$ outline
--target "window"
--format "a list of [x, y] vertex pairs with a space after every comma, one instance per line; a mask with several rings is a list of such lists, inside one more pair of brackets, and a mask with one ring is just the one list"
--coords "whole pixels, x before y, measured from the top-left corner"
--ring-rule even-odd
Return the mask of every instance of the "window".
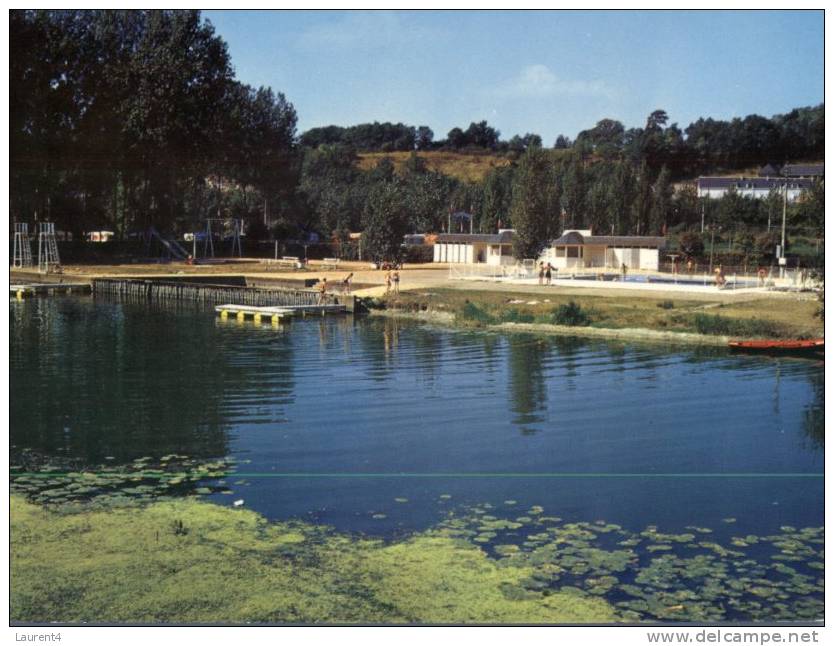
[[570, 258], [579, 258], [580, 256], [580, 247], [570, 246], [572, 247], [567, 247], [567, 257]]

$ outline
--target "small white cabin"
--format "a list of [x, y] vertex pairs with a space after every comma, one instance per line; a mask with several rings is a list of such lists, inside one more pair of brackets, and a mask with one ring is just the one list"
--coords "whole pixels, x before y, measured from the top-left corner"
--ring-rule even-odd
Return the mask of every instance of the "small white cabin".
[[666, 239], [662, 237], [650, 236], [593, 236], [591, 230], [565, 230], [561, 237], [550, 242], [541, 255], [539, 261], [550, 262], [552, 266], [558, 269], [620, 269], [624, 263], [630, 269], [642, 269], [658, 271], [659, 265], [659, 251], [665, 247]]
[[470, 264], [481, 263], [492, 265], [515, 265], [515, 260], [513, 254], [513, 230], [507, 229], [495, 234], [439, 234], [434, 245], [434, 262]]

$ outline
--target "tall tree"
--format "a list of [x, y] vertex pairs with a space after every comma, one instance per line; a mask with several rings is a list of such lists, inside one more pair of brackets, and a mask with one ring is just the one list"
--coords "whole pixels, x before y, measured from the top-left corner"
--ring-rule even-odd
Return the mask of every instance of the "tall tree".
[[406, 216], [405, 196], [400, 180], [396, 178], [392, 181], [378, 183], [370, 191], [363, 213], [363, 227], [362, 242], [363, 248], [372, 261], [381, 264], [387, 261], [400, 262], [403, 256], [403, 238], [408, 232], [408, 220]]
[[673, 191], [670, 180], [670, 174], [665, 165], [661, 170], [655, 182], [652, 187], [652, 201], [650, 215], [650, 233], [665, 235], [668, 227], [672, 209], [672, 201]]
[[513, 183], [511, 210], [511, 217], [515, 230], [514, 253], [517, 259], [536, 258], [551, 238], [557, 232], [560, 195], [557, 174], [546, 152], [539, 147], [532, 147], [526, 151], [519, 161]]

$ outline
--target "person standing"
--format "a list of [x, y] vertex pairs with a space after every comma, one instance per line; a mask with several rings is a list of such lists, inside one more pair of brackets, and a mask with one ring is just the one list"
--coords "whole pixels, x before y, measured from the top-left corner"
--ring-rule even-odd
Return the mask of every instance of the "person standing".
[[545, 275], [546, 283], [547, 285], [551, 285], [552, 273], [553, 268], [550, 262], [548, 262], [545, 269]]
[[544, 263], [545, 262], [541, 261], [540, 260], [538, 277], [539, 285], [543, 285], [544, 273], [545, 275]]
[[353, 276], [353, 272], [349, 273], [342, 282], [342, 289], [343, 293], [350, 294], [351, 292], [351, 284]]
[[324, 304], [327, 287], [327, 278], [322, 278], [319, 284], [318, 289], [319, 293], [318, 296], [317, 304], [320, 305]]
[[395, 295], [399, 295], [399, 290], [400, 276], [398, 271], [394, 271], [392, 279], [393, 281], [394, 293]]
[[390, 294], [392, 285], [392, 275], [390, 271], [386, 274], [385, 282], [386, 286], [386, 296]]

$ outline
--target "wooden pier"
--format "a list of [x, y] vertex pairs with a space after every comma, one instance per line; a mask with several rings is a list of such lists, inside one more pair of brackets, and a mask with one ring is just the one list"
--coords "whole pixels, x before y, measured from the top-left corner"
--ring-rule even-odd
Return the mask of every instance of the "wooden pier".
[[127, 279], [102, 278], [93, 280], [93, 296], [105, 296], [126, 297], [154, 301], [189, 301], [209, 305], [218, 305], [233, 303], [236, 308], [274, 308], [293, 309], [299, 312], [306, 311], [321, 311], [323, 306], [338, 311], [353, 312], [355, 300], [353, 296], [328, 293], [323, 296], [324, 301], [320, 306], [319, 301], [321, 296], [318, 290], [274, 287], [269, 288], [233, 285], [209, 284], [183, 281], [179, 282], [147, 279]]
[[32, 283], [28, 284], [10, 284], [10, 295], [19, 299], [31, 296], [39, 296], [61, 294], [90, 294], [92, 290], [90, 283]]

